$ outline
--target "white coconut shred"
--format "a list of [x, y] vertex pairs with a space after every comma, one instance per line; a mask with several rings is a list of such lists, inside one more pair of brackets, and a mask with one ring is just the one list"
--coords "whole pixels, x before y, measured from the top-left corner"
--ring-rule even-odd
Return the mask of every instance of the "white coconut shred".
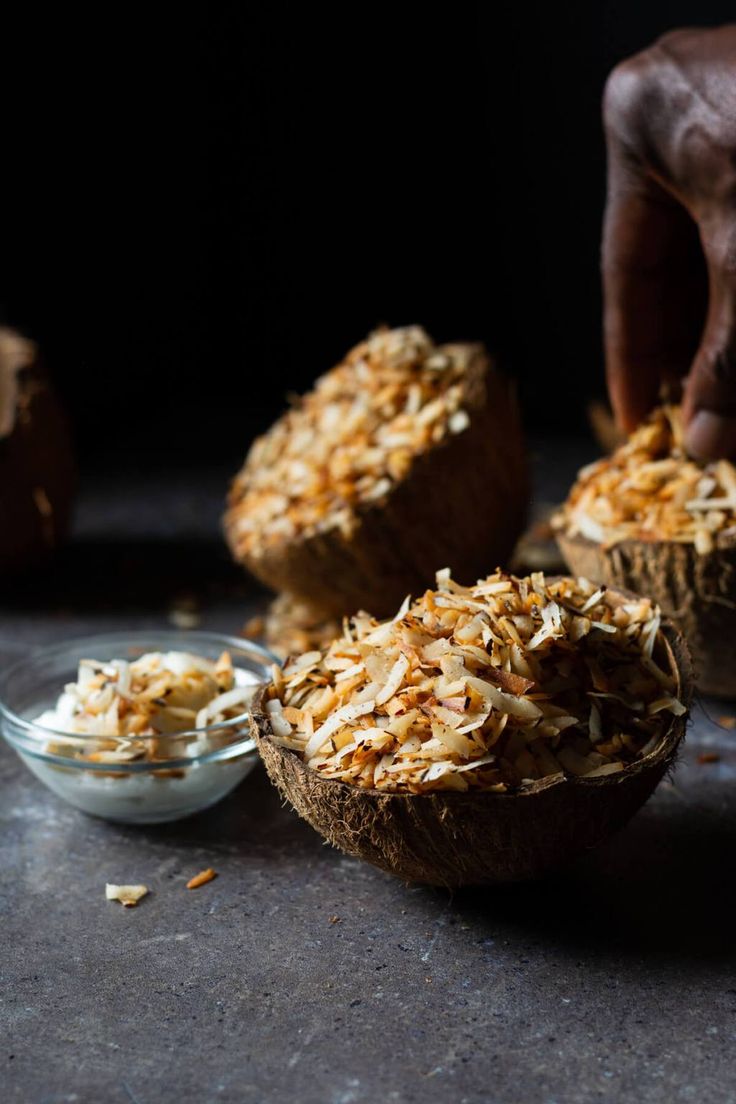
[[62, 733], [88, 738], [77, 741], [49, 741], [47, 751], [93, 762], [124, 763], [144, 760], [157, 762], [220, 748], [239, 736], [228, 728], [208, 733], [206, 737], [192, 736], [193, 731], [238, 718], [247, 710], [257, 681], [249, 673], [233, 668], [231, 657], [226, 651], [215, 662], [183, 652], [147, 653], [133, 662], [119, 659], [104, 662], [86, 658], [80, 662], [77, 681], [66, 685], [55, 706], [35, 719], [34, 724]]
[[[27, 758], [28, 766], [53, 790], [91, 814], [122, 820], [163, 820], [209, 803], [213, 796], [228, 790], [253, 767], [251, 756], [229, 758], [226, 762], [196, 759], [242, 740], [248, 708], [259, 681], [255, 673], [235, 667], [226, 651], [215, 662], [186, 652], [148, 653], [133, 662], [122, 660], [81, 660], [76, 681], [65, 686], [54, 707], [45, 711], [32, 722], [41, 730], [50, 730], [43, 747], [47, 754], [69, 760], [73, 770], [34, 755]], [[192, 765], [172, 764], [172, 760], [193, 759]]]

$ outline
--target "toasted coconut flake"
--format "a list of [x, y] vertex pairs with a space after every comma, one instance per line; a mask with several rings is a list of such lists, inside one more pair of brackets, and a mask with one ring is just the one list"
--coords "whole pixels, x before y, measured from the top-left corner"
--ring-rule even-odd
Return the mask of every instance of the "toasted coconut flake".
[[[292, 725], [285, 715], [286, 711], [282, 709], [281, 702], [277, 699], [268, 702], [266, 707], [269, 714], [272, 728], [275, 735], [281, 738], [287, 738], [291, 735], [292, 729]], [[291, 714], [298, 713], [300, 720], [303, 715], [301, 711], [291, 710]]]
[[376, 705], [382, 705], [392, 698], [402, 684], [409, 667], [409, 660], [403, 653], [396, 661], [389, 674], [386, 683], [377, 695], [375, 701]]
[[145, 885], [119, 885], [107, 883], [105, 890], [106, 899], [118, 901], [126, 907], [135, 907], [139, 901], [150, 892]]
[[671, 697], [666, 697], [657, 700], [649, 705], [647, 711], [649, 715], [653, 715], [664, 710], [671, 712], [676, 716], [680, 716], [686, 714], [686, 709], [680, 701]]
[[[196, 742], [198, 752], [219, 749], [242, 738], [242, 726], [228, 722], [243, 721], [258, 683], [246, 672], [233, 667], [231, 656], [225, 651], [216, 662], [184, 652], [165, 653], [148, 653], [131, 662], [117, 658], [106, 663], [86, 658], [79, 663], [77, 682], [67, 684], [54, 709], [45, 712], [33, 721], [39, 727], [69, 734], [64, 740], [59, 738], [46, 745], [54, 753], [91, 762], [123, 763], [130, 760], [153, 761], [187, 756], [187, 746]], [[191, 730], [208, 729], [214, 724], [222, 727], [194, 740]], [[85, 740], [73, 741], [74, 736], [84, 736]]]
[[[657, 746], [668, 721], [662, 714], [680, 715], [686, 710], [675, 694], [676, 679], [661, 669], [671, 661], [660, 639], [660, 611], [647, 599], [626, 602], [584, 579], [557, 579], [549, 583], [541, 573], [521, 579], [500, 572], [471, 588], [459, 586], [445, 569], [438, 574], [438, 590], [429, 591], [391, 620], [379, 624], [364, 613], [347, 622], [344, 635], [315, 661], [291, 663], [269, 690], [268, 709], [275, 740], [301, 753], [303, 760], [322, 775], [364, 788], [417, 793], [440, 789], [512, 790], [560, 772], [585, 778], [618, 771]], [[581, 620], [602, 631], [579, 632]]]
[[291, 677], [299, 672], [307, 670], [311, 667], [316, 665], [321, 660], [321, 651], [313, 650], [287, 663], [284, 668], [284, 677]]
[[393, 330], [380, 329], [356, 347], [262, 437], [255, 442], [231, 490], [226, 525], [237, 557], [263, 557], [273, 545], [337, 528], [350, 536], [359, 524], [358, 507], [385, 498], [407, 473], [417, 457], [447, 438], [464, 432], [470, 426], [470, 416], [462, 405], [466, 398], [464, 388], [472, 355], [472, 347], [455, 345], [439, 350], [421, 327], [412, 326]]
[[591, 621], [591, 627], [604, 632], [616, 634], [617, 630], [616, 626], [602, 621]]
[[394, 618], [394, 622], [402, 620], [408, 611], [411, 601], [411, 595], [406, 595], [406, 596]]
[[498, 684], [501, 689], [515, 695], [521, 695], [532, 689], [535, 685], [533, 680], [503, 669], [490, 668], [484, 672], [484, 677]]
[[595, 543], [610, 547], [622, 541], [674, 541], [693, 544], [698, 555], [707, 555], [717, 546], [720, 536], [727, 536], [736, 524], [736, 468], [727, 460], [705, 463], [693, 460], [684, 452], [681, 410], [675, 406], [662, 406], [653, 411], [649, 418], [612, 455], [582, 469], [565, 505], [553, 520], [553, 526], [571, 537], [581, 536]]
[[197, 888], [211, 881], [217, 877], [217, 872], [211, 868], [207, 868], [191, 878], [186, 884], [186, 889], [191, 890]]
[[310, 758], [320, 749], [330, 736], [342, 726], [363, 716], [373, 713], [376, 702], [373, 699], [362, 703], [344, 706], [336, 710], [313, 735], [304, 750], [305, 757]]

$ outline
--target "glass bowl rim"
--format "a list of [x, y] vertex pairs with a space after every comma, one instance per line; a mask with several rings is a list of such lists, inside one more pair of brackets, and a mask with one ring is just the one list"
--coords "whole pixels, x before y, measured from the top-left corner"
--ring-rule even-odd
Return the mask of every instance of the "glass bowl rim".
[[[221, 754], [228, 751], [232, 754], [246, 744], [255, 745], [250, 734], [220, 749], [212, 749], [190, 757], [180, 757], [155, 762], [105, 763], [89, 763], [53, 754], [41, 748], [38, 733], [46, 739], [60, 737], [67, 740], [72, 737], [82, 745], [102, 739], [169, 740], [189, 739], [193, 741], [241, 723], [249, 717], [249, 710], [225, 721], [214, 722], [206, 726], [161, 735], [124, 737], [90, 733], [78, 734], [41, 725], [20, 716], [4, 701], [9, 680], [28, 663], [61, 656], [82, 645], [113, 644], [120, 642], [121, 646], [135, 646], [136, 638], [167, 639], [223, 645], [227, 650], [252, 651], [261, 662], [266, 676], [270, 665], [281, 665], [279, 659], [265, 647], [251, 640], [209, 630], [165, 629], [120, 630], [69, 638], [59, 643], [34, 647], [0, 672], [0, 718], [5, 738], [14, 746], [26, 753], [61, 766], [112, 773], [139, 773], [154, 769], [166, 770], [219, 758], [232, 757]], [[22, 731], [26, 739], [18, 740], [15, 734], [7, 731], [7, 724]], [[195, 647], [181, 649], [197, 654]]]

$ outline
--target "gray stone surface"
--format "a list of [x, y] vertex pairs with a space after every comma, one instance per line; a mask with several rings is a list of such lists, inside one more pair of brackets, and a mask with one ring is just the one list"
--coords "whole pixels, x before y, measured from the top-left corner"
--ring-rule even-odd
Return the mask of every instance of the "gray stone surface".
[[[316, 834], [280, 803], [260, 768], [217, 808], [175, 825], [129, 829], [83, 816], [47, 792], [7, 747], [0, 750], [1, 910], [0, 1100], [4, 1102], [282, 1102], [369, 1104], [382, 1101], [553, 1104], [598, 1101], [736, 1101], [733, 1057], [736, 1011], [734, 855], [736, 851], [736, 733], [716, 727], [699, 707], [677, 772], [624, 831], [555, 880], [489, 891], [446, 892], [408, 886], [323, 846]], [[43, 584], [19, 587], [0, 604], [0, 655], [72, 633], [165, 623], [169, 601], [186, 590], [202, 598], [203, 626], [233, 631], [262, 598], [247, 591], [216, 543], [219, 480], [199, 481], [195, 494], [182, 475], [165, 507], [149, 496], [144, 506], [121, 484], [112, 512], [94, 487], [83, 498], [75, 544]], [[104, 900], [104, 883], [144, 881], [153, 892], [134, 910]], [[186, 879], [207, 865], [220, 877], [196, 891], [185, 890]], [[715, 764], [697, 761], [704, 748], [721, 756]]]

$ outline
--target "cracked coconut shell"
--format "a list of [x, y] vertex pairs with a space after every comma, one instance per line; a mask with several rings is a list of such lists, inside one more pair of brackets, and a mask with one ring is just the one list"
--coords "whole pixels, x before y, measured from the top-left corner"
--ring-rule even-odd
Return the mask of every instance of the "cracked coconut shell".
[[595, 543], [580, 535], [571, 536], [562, 531], [557, 534], [558, 545], [570, 571], [605, 585], [634, 592], [651, 598], [685, 635], [692, 653], [698, 687], [703, 693], [726, 698], [736, 697], [736, 664], [732, 643], [736, 634], [736, 538], [723, 539], [708, 553], [699, 553], [694, 544], [671, 541], [648, 542], [633, 540], [621, 541], [610, 547]]
[[44, 561], [60, 542], [68, 526], [75, 483], [75, 467], [66, 419], [37, 359], [35, 346], [12, 330], [0, 328], [0, 571], [7, 573], [29, 569]]
[[[379, 791], [325, 778], [306, 765], [300, 755], [276, 742], [266, 702], [269, 692], [268, 685], [260, 690], [252, 702], [251, 729], [268, 774], [285, 800], [326, 840], [348, 855], [362, 859], [409, 882], [454, 887], [503, 883], [536, 878], [560, 868], [622, 827], [646, 801], [673, 763], [686, 728], [687, 713], [669, 717], [656, 745], [649, 753], [614, 773], [589, 777], [557, 774], [526, 782], [519, 790], [508, 792], [477, 790], [416, 793]], [[688, 646], [670, 621], [661, 622], [659, 640], [672, 673], [678, 698], [688, 708], [693, 694], [693, 675]], [[615, 601], [631, 600], [632, 594], [615, 595]]]
[[[342, 511], [342, 523], [309, 531], [299, 530], [257, 548], [247, 547], [238, 531], [247, 506], [242, 484], [253, 462], [253, 450], [232, 487], [224, 530], [234, 557], [271, 589], [290, 593], [328, 616], [342, 616], [367, 607], [379, 616], [388, 615], [409, 592], [417, 593], [432, 582], [437, 563], [448, 563], [459, 580], [473, 580], [508, 559], [525, 522], [528, 495], [527, 463], [514, 386], [495, 369], [482, 345], [430, 345], [428, 359], [460, 357], [467, 366], [459, 383], [462, 392], [459, 406], [446, 419], [450, 428], [440, 440], [414, 454], [403, 470], [388, 478], [377, 477], [374, 494], [354, 500]], [[430, 341], [419, 328], [407, 328], [407, 333], [419, 332], [422, 340]], [[404, 331], [388, 331], [387, 338]]]

